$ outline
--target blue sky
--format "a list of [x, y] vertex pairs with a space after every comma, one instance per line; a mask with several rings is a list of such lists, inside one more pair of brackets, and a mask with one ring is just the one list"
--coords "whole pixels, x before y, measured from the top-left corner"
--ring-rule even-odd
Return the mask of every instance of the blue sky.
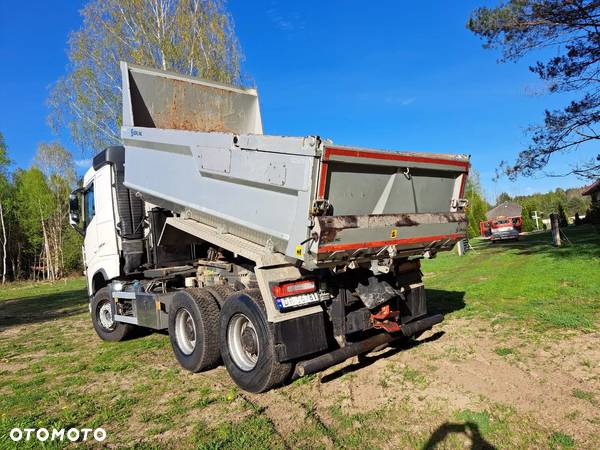
[[[514, 184], [505, 179], [491, 181], [500, 160], [511, 160], [527, 142], [524, 132], [528, 125], [541, 122], [545, 108], [561, 107], [568, 98], [545, 94], [541, 82], [526, 69], [535, 57], [517, 63], [497, 64], [499, 52], [483, 49], [480, 40], [464, 28], [469, 12], [478, 6], [496, 4], [490, 1], [374, 2], [369, 9], [360, 1], [259, 1], [230, 0], [228, 4], [245, 57], [243, 69], [259, 90], [264, 129], [267, 134], [303, 135], [318, 134], [340, 144], [402, 150], [471, 154], [474, 168], [479, 171], [486, 196], [491, 200], [503, 190], [515, 195], [586, 184], [574, 177], [560, 178], [537, 177], [520, 179]], [[65, 70], [68, 33], [82, 24], [78, 11], [84, 2], [75, 0], [35, 1], [28, 2], [0, 0], [0, 128], [9, 146], [9, 154], [18, 166], [26, 167], [30, 164], [37, 145], [43, 141], [59, 140], [84, 164], [85, 157], [65, 133], [55, 136], [47, 125], [45, 100], [49, 87]], [[576, 159], [573, 155], [556, 157], [548, 169], [563, 173]]]

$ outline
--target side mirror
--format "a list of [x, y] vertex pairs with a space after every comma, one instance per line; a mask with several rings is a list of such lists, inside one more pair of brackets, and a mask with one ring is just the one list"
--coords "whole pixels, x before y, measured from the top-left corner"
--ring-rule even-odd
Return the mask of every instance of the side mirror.
[[76, 190], [69, 195], [69, 202], [70, 222], [71, 226], [79, 224], [79, 203], [78, 196]]
[[69, 223], [77, 232], [83, 236], [84, 234], [83, 230], [79, 227], [80, 217], [80, 213], [79, 194], [82, 190], [78, 189], [69, 194]]

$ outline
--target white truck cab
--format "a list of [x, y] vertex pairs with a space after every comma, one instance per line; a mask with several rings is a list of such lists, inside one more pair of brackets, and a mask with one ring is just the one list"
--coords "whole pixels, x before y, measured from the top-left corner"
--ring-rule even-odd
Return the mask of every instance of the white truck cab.
[[[131, 240], [139, 243], [136, 256], [140, 259], [141, 251], [141, 241], [144, 232], [143, 221], [143, 203], [139, 198], [129, 199], [130, 193], [123, 185], [123, 173], [124, 147], [114, 146], [106, 149], [94, 158], [93, 166], [85, 173], [82, 182], [82, 187], [71, 194], [71, 225], [78, 229], [84, 237], [83, 255], [89, 295], [93, 294], [112, 280], [117, 278], [125, 272], [131, 272]], [[132, 220], [137, 220], [136, 224], [132, 225]], [[132, 227], [138, 228], [132, 233]], [[136, 218], [131, 216], [137, 212]]]
[[110, 165], [105, 165], [96, 171], [93, 167], [88, 170], [83, 179], [82, 198], [83, 214], [84, 242], [83, 251], [89, 296], [100, 288], [108, 284], [109, 280], [116, 278], [120, 275], [120, 239], [116, 232], [115, 225], [118, 221], [118, 213], [114, 207], [114, 187], [113, 172]]

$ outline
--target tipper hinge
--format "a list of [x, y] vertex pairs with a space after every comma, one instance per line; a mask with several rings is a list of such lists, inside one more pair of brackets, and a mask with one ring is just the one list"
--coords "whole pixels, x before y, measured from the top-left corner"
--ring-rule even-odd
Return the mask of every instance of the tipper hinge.
[[319, 216], [326, 215], [331, 208], [331, 205], [328, 200], [323, 199], [319, 199], [314, 201], [310, 211], [311, 216]]
[[451, 204], [451, 208], [454, 209], [464, 209], [467, 207], [469, 202], [468, 199], [462, 198], [458, 199], [452, 199]]

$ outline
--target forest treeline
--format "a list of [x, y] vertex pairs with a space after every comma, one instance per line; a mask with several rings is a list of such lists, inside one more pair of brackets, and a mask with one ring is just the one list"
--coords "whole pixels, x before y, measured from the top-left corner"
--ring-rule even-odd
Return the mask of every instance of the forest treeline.
[[1, 132], [0, 134], [0, 275], [3, 283], [9, 280], [31, 279], [38, 280], [45, 279], [54, 280], [82, 269], [81, 252], [81, 237], [69, 226], [68, 213], [69, 215], [68, 201], [69, 193], [76, 183], [75, 165], [71, 153], [57, 143], [39, 144], [33, 163], [28, 169], [17, 168], [11, 171], [12, 166], [8, 147]]

